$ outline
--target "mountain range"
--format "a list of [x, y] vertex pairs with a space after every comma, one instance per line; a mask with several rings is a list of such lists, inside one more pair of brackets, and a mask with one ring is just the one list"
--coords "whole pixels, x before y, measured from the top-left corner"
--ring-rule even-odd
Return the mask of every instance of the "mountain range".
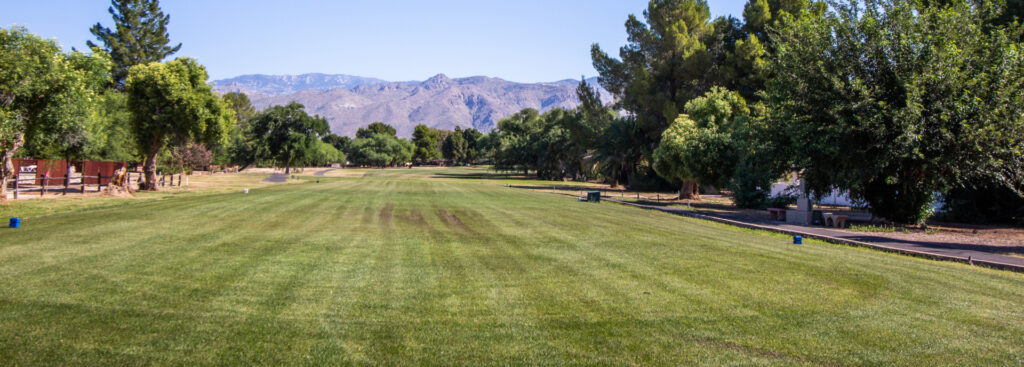
[[[490, 131], [500, 119], [526, 108], [533, 108], [543, 112], [555, 108], [573, 108], [580, 104], [575, 91], [579, 81], [570, 79], [547, 83], [517, 83], [498, 78], [479, 76], [452, 79], [441, 73], [423, 81], [390, 82], [381, 79], [346, 75], [305, 74], [301, 75], [246, 75], [233, 78], [213, 81], [215, 91], [220, 93], [241, 92], [246, 94], [257, 109], [286, 104], [293, 101], [303, 104], [309, 113], [320, 115], [328, 120], [333, 133], [353, 137], [357, 129], [377, 120], [395, 126], [399, 136], [409, 137], [417, 123], [440, 129], [473, 128], [486, 132]], [[613, 101], [611, 94], [599, 87], [595, 77], [585, 81], [599, 90], [603, 101], [608, 104]]]

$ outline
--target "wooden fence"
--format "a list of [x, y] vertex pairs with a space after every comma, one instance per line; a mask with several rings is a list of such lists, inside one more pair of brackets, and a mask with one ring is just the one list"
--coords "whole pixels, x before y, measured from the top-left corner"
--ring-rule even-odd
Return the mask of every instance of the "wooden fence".
[[[18, 174], [8, 183], [14, 199], [18, 199], [21, 195], [38, 193], [39, 196], [44, 196], [49, 193], [55, 195], [66, 195], [70, 193], [77, 193], [81, 194], [102, 192], [104, 187], [109, 187], [114, 176], [105, 176], [98, 174], [94, 176], [50, 177], [46, 176], [39, 178], [35, 174], [25, 175]], [[183, 186], [186, 176], [182, 174], [159, 174], [157, 182], [158, 187]], [[136, 190], [144, 179], [144, 174], [140, 172], [127, 172], [125, 178], [125, 186]]]

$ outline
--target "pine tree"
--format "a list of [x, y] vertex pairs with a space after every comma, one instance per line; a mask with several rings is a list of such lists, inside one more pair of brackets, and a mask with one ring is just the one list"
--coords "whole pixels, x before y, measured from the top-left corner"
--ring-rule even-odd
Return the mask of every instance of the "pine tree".
[[686, 102], [708, 91], [713, 84], [713, 60], [705, 42], [713, 35], [714, 28], [710, 21], [710, 11], [706, 0], [651, 0], [642, 21], [632, 14], [628, 17], [626, 28], [629, 42], [619, 50], [619, 59], [612, 58], [596, 44], [592, 45], [591, 54], [594, 67], [598, 71], [600, 84], [619, 99], [619, 107], [633, 114], [643, 142], [642, 151], [649, 160], [661, 137], [662, 133], [679, 114]]
[[[171, 47], [166, 27], [169, 21], [169, 15], [165, 15], [160, 8], [158, 0], [111, 0], [112, 5], [108, 10], [115, 22], [115, 29], [106, 28], [99, 23], [90, 28], [91, 33], [103, 42], [105, 51], [109, 53], [114, 64], [112, 69], [113, 83], [116, 88], [122, 89], [129, 70], [132, 66], [154, 62], [159, 62], [180, 50], [181, 44]], [[88, 40], [87, 45], [91, 48], [101, 48]]]

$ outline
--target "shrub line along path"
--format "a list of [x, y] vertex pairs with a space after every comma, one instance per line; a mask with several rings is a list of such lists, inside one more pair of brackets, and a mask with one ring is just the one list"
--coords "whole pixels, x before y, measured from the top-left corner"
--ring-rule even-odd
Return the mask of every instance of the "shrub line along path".
[[810, 227], [752, 219], [744, 217], [721, 214], [703, 213], [697, 211], [642, 204], [616, 199], [601, 197], [606, 201], [679, 215], [709, 220], [742, 227], [783, 233], [822, 240], [830, 242], [865, 247], [886, 251], [941, 260], [961, 262], [1024, 273], [1024, 257], [1009, 256], [969, 249], [973, 247], [981, 247], [985, 245], [967, 243], [958, 243], [954, 244], [925, 241], [909, 241], [880, 236], [867, 235], [820, 227]]

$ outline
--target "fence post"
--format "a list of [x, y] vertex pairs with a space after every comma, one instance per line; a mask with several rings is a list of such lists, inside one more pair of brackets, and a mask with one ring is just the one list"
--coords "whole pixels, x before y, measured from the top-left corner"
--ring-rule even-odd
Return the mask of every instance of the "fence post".
[[20, 176], [20, 172], [15, 174], [15, 177], [13, 195], [14, 199], [18, 199], [18, 195]]
[[71, 167], [70, 161], [66, 161], [65, 181], [64, 184], [63, 195], [67, 195], [70, 182], [70, 179]]

